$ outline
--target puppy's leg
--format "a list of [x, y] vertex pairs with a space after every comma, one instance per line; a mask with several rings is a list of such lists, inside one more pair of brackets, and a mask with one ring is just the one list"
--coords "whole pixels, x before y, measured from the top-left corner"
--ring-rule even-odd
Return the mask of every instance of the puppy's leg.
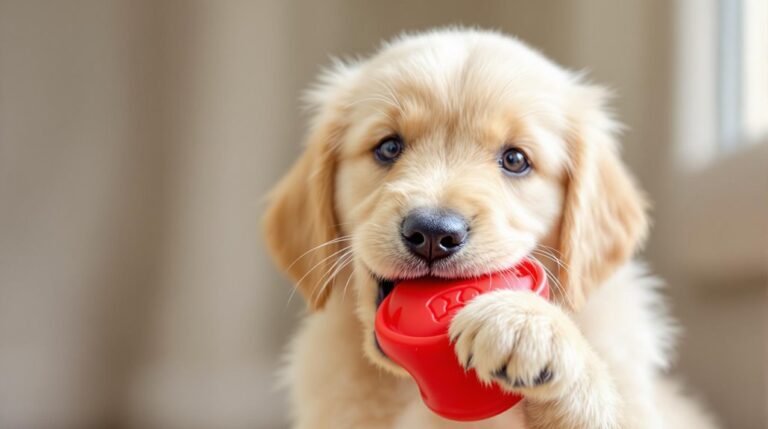
[[506, 389], [523, 394], [526, 398], [526, 411], [531, 428], [618, 428], [625, 427], [621, 419], [621, 401], [606, 367], [590, 347], [575, 324], [562, 310], [538, 296], [527, 292], [497, 291], [477, 297], [458, 313], [451, 323], [449, 332], [460, 362], [468, 368], [473, 368], [481, 380], [488, 383], [496, 382]]

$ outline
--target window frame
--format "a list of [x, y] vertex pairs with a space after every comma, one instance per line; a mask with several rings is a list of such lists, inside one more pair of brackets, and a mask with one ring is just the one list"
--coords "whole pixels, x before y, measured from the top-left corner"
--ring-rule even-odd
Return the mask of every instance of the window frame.
[[[677, 1], [675, 13], [676, 29], [675, 39], [674, 88], [673, 170], [670, 176], [672, 193], [667, 196], [673, 222], [679, 229], [676, 233], [687, 240], [669, 240], [673, 262], [691, 279], [711, 280], [716, 278], [768, 279], [768, 253], [765, 246], [768, 241], [768, 134], [754, 140], [743, 129], [741, 102], [742, 55], [723, 52], [743, 42], [740, 30], [735, 36], [733, 26], [741, 22], [742, 1]], [[730, 282], [706, 282], [728, 286]]]

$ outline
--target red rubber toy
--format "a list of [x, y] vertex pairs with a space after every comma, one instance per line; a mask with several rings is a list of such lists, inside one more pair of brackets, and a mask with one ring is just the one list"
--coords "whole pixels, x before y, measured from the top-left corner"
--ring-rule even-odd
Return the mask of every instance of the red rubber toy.
[[521, 263], [509, 270], [473, 279], [449, 280], [433, 278], [424, 278], [399, 282], [382, 303], [376, 314], [375, 329], [377, 340], [383, 352], [412, 376], [419, 387], [423, 401], [432, 411], [446, 418], [463, 421], [479, 420], [492, 417], [510, 408], [520, 401], [523, 397], [502, 391], [497, 385], [487, 386], [483, 385], [472, 370], [466, 372], [459, 363], [447, 334], [450, 321], [459, 309], [472, 299], [480, 294], [499, 289], [529, 290], [545, 298], [549, 297], [547, 279], [542, 267], [535, 261], [524, 259]]

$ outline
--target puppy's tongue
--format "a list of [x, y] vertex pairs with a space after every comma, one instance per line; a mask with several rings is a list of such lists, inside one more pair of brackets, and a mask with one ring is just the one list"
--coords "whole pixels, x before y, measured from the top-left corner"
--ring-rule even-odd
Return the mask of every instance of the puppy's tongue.
[[470, 279], [443, 279], [427, 277], [399, 282], [382, 304], [378, 311], [385, 312], [384, 319], [391, 330], [410, 336], [425, 337], [444, 334], [453, 316], [472, 299], [483, 293], [499, 289], [526, 290], [533, 291], [542, 280], [537, 278], [537, 272], [525, 263], [521, 264], [511, 269]]

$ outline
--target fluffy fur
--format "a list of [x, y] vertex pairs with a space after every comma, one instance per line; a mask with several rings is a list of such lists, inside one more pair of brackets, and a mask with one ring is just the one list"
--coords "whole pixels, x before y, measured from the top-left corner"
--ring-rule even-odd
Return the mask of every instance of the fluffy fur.
[[[434, 428], [467, 427], [435, 416], [422, 405], [414, 382], [376, 349], [372, 333], [378, 278], [394, 280], [429, 275], [451, 278], [477, 275], [506, 268], [527, 255], [539, 258], [549, 269], [554, 298], [549, 302], [531, 294], [501, 291], [476, 298], [456, 315], [449, 330], [460, 363], [471, 365], [482, 380], [525, 395], [525, 401], [502, 415], [470, 425], [479, 428], [713, 428], [706, 414], [682, 396], [665, 375], [674, 332], [657, 295], [658, 284], [630, 259], [644, 239], [647, 228], [644, 200], [618, 158], [614, 123], [604, 109], [606, 92], [556, 65], [517, 40], [494, 33], [463, 30], [442, 30], [399, 38], [366, 61], [353, 64], [336, 63], [309, 97], [316, 111], [305, 152], [273, 193], [265, 221], [266, 240], [277, 262], [292, 278], [312, 309], [294, 341], [285, 375], [291, 387], [296, 428]], [[405, 214], [416, 207], [447, 207], [470, 219], [470, 241], [455, 255], [428, 265], [410, 255], [400, 239], [399, 227]], [[534, 169], [524, 177], [509, 177], [498, 166], [499, 153], [511, 145], [526, 151]], [[406, 142], [402, 156], [390, 167], [379, 165], [371, 154], [379, 140], [396, 133]], [[541, 383], [544, 368], [552, 377]]]

